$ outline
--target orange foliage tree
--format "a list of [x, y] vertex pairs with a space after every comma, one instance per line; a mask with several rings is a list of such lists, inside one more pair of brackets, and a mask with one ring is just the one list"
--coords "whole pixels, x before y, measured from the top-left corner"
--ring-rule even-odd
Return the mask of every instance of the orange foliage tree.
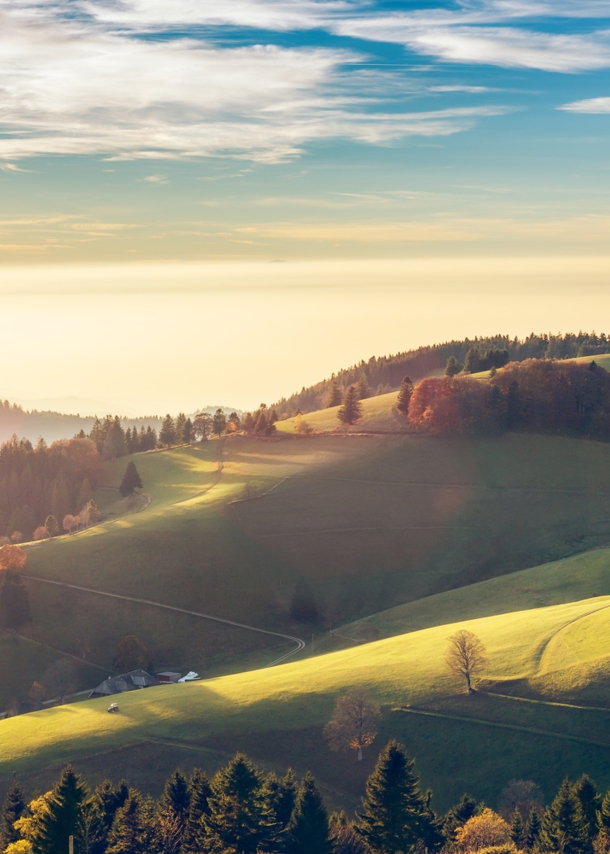
[[26, 564], [27, 558], [23, 549], [16, 545], [7, 544], [0, 547], [0, 570], [8, 570], [6, 569], [21, 570]]

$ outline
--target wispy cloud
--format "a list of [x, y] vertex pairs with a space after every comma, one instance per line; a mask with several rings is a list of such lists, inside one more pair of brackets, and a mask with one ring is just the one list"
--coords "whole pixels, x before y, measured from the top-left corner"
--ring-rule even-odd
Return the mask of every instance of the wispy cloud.
[[606, 114], [610, 113], [610, 97], [599, 97], [586, 99], [564, 104], [557, 109], [572, 112], [590, 114]]

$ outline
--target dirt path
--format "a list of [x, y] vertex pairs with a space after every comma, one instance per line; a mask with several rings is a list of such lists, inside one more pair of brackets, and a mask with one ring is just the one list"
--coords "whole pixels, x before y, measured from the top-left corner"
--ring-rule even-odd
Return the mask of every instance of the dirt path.
[[281, 633], [263, 629], [231, 620], [156, 602], [150, 600], [106, 592], [77, 585], [35, 577], [23, 574], [24, 578], [37, 583], [49, 584], [69, 589], [73, 589], [95, 595], [147, 605], [212, 621], [279, 638], [295, 644], [295, 648], [265, 666], [270, 667], [280, 663], [303, 649], [306, 645], [304, 640]]

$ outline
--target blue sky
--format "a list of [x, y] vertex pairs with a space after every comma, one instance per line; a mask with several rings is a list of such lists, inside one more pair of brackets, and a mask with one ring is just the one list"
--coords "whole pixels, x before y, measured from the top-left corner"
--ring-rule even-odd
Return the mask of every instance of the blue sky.
[[4, 263], [163, 260], [284, 259], [490, 253], [607, 252], [609, 231], [610, 1], [490, 0], [457, 3], [338, 0], [45, 0], [0, 0], [0, 258]]
[[[218, 401], [248, 408], [277, 398], [362, 358], [465, 335], [606, 328], [610, 307], [610, 0], [466, 0], [454, 3], [347, 0], [0, 0], [0, 304], [3, 315], [0, 361], [6, 368], [0, 395], [33, 402], [72, 395], [98, 399], [129, 413], [188, 409]], [[128, 365], [139, 366], [137, 392]]]

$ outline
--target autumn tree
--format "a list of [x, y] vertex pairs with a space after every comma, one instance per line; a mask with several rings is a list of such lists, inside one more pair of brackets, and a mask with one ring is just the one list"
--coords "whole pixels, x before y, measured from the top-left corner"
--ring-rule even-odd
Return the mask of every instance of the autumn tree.
[[464, 852], [477, 852], [484, 849], [512, 842], [510, 825], [491, 809], [486, 808], [479, 814], [472, 817], [461, 827], [456, 830], [455, 836], [458, 849]]
[[66, 514], [62, 522], [62, 526], [65, 531], [71, 534], [79, 528], [80, 524], [80, 519], [72, 514]]
[[488, 662], [484, 643], [474, 634], [467, 630], [460, 630], [448, 639], [448, 647], [446, 653], [445, 660], [450, 672], [454, 675], [464, 677], [467, 684], [468, 693], [473, 693], [472, 681], [475, 676], [484, 669]]
[[129, 497], [133, 495], [135, 490], [143, 488], [143, 483], [134, 462], [131, 460], [128, 464], [119, 488], [120, 495], [124, 497]]
[[113, 666], [121, 672], [127, 672], [139, 669], [146, 669], [149, 665], [149, 656], [148, 651], [135, 635], [128, 635], [122, 639], [118, 646], [113, 662]]
[[405, 376], [402, 380], [397, 399], [397, 410], [407, 417], [409, 412], [410, 403], [414, 388], [412, 380], [409, 376]]
[[351, 425], [357, 421], [362, 417], [362, 407], [358, 397], [358, 393], [356, 387], [352, 385], [347, 390], [343, 398], [342, 404], [338, 411], [337, 415], [340, 422], [347, 425]]
[[25, 567], [27, 560], [26, 554], [21, 547], [11, 544], [5, 544], [0, 549], [0, 571], [9, 569], [20, 570]]
[[34, 541], [41, 541], [49, 539], [49, 533], [48, 529], [44, 526], [40, 526], [35, 529], [33, 536]]
[[363, 686], [356, 686], [336, 701], [335, 708], [333, 716], [324, 729], [324, 734], [332, 750], [352, 749], [357, 751], [358, 762], [362, 760], [362, 751], [373, 742], [377, 734], [379, 721], [381, 714], [379, 705], [373, 701], [368, 691]]
[[212, 428], [212, 417], [207, 413], [203, 412], [196, 415], [193, 422], [193, 435], [201, 441], [206, 440], [211, 432]]

